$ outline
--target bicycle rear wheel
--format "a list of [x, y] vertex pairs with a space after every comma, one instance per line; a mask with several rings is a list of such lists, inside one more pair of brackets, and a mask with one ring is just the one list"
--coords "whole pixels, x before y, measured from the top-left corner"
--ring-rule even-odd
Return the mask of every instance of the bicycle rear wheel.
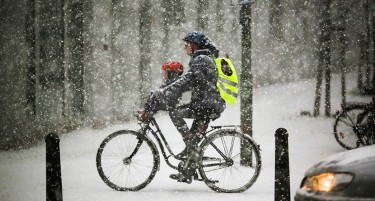
[[[251, 187], [258, 177], [261, 169], [261, 158], [258, 145], [248, 136], [246, 136], [234, 130], [229, 130], [223, 129], [212, 134], [200, 145], [201, 151], [199, 162], [199, 171], [207, 186], [213, 190], [218, 192], [233, 193], [243, 192]], [[249, 161], [244, 161], [244, 157], [240, 155], [246, 151], [251, 156]], [[245, 148], [244, 144], [248, 144]]]
[[154, 177], [159, 167], [160, 161], [158, 151], [155, 145], [148, 137], [140, 135], [140, 133], [129, 130], [121, 130], [111, 134], [103, 140], [97, 152], [96, 160], [96, 164], [98, 172], [103, 181], [111, 188], [120, 191], [137, 191], [148, 185]]
[[367, 115], [367, 111], [365, 106], [358, 105], [353, 107], [344, 109], [336, 118], [334, 125], [334, 134], [335, 138], [340, 145], [344, 148], [348, 150], [358, 148], [361, 144], [358, 136], [358, 132], [360, 132], [360, 128], [362, 123], [367, 121], [368, 116]]

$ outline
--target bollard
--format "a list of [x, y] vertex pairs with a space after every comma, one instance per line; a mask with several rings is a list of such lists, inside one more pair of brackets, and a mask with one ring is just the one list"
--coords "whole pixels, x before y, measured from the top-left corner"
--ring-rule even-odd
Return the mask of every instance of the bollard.
[[275, 201], [290, 201], [290, 185], [289, 166], [289, 162], [288, 139], [288, 134], [287, 130], [283, 128], [280, 128], [276, 130], [275, 137]]
[[63, 201], [62, 192], [61, 169], [60, 158], [59, 138], [57, 134], [53, 133], [51, 133], [46, 136], [45, 140], [46, 144], [46, 200], [49, 201]]

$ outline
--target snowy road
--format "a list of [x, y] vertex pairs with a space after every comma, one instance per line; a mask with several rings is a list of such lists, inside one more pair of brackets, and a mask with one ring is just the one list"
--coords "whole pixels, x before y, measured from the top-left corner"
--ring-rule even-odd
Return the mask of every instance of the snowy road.
[[[168, 201], [213, 200], [218, 201], [235, 200], [270, 201], [274, 200], [274, 134], [277, 128], [284, 127], [289, 131], [289, 143], [291, 182], [291, 197], [293, 198], [306, 169], [322, 158], [344, 150], [337, 144], [332, 134], [333, 118], [318, 118], [302, 117], [298, 114], [303, 110], [312, 110], [315, 83], [312, 79], [289, 84], [285, 84], [256, 88], [254, 92], [254, 140], [260, 144], [263, 165], [261, 173], [256, 183], [247, 192], [236, 194], [222, 194], [212, 191], [202, 182], [194, 182], [189, 185], [169, 179], [169, 174], [175, 172], [161, 160], [161, 171], [157, 173], [155, 178], [150, 185], [138, 192], [118, 192], [111, 189], [104, 184], [96, 171], [95, 158], [97, 148], [104, 137], [116, 130], [127, 128], [137, 128], [136, 122], [132, 122], [122, 125], [116, 125], [105, 129], [97, 130], [85, 128], [60, 137], [62, 169], [63, 197], [65, 201], [99, 201], [108, 200], [115, 201], [119, 200], [140, 201], [157, 200]], [[45, 146], [43, 142], [38, 146], [28, 150], [0, 152], [0, 199], [6, 201], [36, 201], [45, 200]], [[159, 124], [163, 124], [162, 128], [167, 132], [166, 136], [175, 152], [182, 150], [183, 142], [165, 113], [161, 113], [157, 118]], [[239, 103], [234, 106], [228, 106], [220, 119], [215, 121], [210, 125], [231, 124], [240, 124]], [[334, 76], [332, 88], [332, 111], [339, 109], [340, 101], [339, 82], [338, 77]], [[352, 79], [347, 85], [348, 90], [352, 89], [355, 83]], [[364, 98], [350, 96], [347, 101], [360, 100]]]

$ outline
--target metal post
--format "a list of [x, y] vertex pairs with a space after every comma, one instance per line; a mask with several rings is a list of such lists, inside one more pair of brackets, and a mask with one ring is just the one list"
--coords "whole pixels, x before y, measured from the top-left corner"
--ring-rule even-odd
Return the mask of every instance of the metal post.
[[275, 201], [290, 201], [290, 184], [289, 167], [289, 163], [288, 140], [288, 134], [287, 130], [283, 128], [280, 128], [276, 130], [275, 135]]
[[61, 201], [63, 200], [62, 191], [61, 170], [60, 157], [59, 139], [58, 135], [54, 133], [51, 133], [46, 136], [45, 140], [46, 144], [46, 200], [49, 201]]

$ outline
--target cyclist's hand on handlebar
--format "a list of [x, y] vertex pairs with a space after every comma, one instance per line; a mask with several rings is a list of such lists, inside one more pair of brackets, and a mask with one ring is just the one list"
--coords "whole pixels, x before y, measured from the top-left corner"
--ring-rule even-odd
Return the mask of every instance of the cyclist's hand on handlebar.
[[142, 111], [138, 111], [138, 119], [141, 121], [147, 121], [151, 119], [153, 115], [151, 115], [153, 114], [144, 110]]

